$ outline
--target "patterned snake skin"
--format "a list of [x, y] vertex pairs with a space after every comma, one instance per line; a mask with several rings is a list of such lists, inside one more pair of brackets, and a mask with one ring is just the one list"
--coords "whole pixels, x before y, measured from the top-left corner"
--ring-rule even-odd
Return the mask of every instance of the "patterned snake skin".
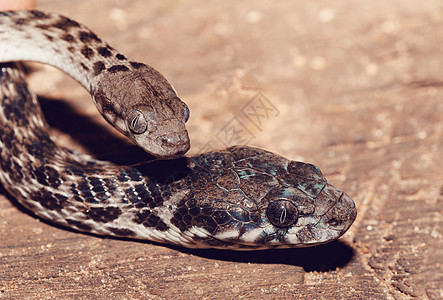
[[180, 155], [189, 150], [190, 144], [185, 124], [189, 117], [189, 111], [186, 105], [179, 99], [170, 83], [158, 72], [150, 66], [130, 60], [103, 41], [87, 28], [77, 22], [56, 14], [37, 11], [0, 11], [0, 62], [19, 61], [35, 61], [52, 65], [64, 71], [83, 85], [91, 94], [97, 108], [108, 122], [153, 156], [164, 157]]
[[98, 234], [147, 240], [193, 248], [216, 248], [242, 250], [314, 246], [335, 240], [346, 232], [356, 218], [356, 208], [351, 198], [327, 182], [317, 167], [309, 164], [289, 160], [264, 150], [248, 147], [231, 147], [220, 151], [202, 154], [197, 156], [147, 162], [131, 166], [120, 166], [107, 162], [103, 162], [58, 146], [53, 141], [37, 100], [33, 93], [29, 91], [20, 71], [11, 64], [2, 64], [0, 68], [0, 179], [4, 188], [24, 206], [41, 218], [76, 230]]

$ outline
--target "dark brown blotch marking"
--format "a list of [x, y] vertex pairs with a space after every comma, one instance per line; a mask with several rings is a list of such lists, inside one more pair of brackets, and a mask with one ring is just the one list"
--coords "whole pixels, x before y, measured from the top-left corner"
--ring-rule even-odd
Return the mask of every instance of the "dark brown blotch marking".
[[144, 226], [148, 228], [154, 228], [160, 231], [167, 231], [169, 228], [159, 217], [153, 214], [151, 210], [142, 210], [144, 211], [139, 211], [133, 219], [133, 221]]
[[133, 168], [128, 168], [126, 171], [127, 176], [133, 181], [137, 181], [140, 182], [144, 180], [144, 178], [140, 172], [137, 169]]
[[116, 58], [119, 60], [124, 60], [127, 58], [123, 55], [118, 53], [117, 55], [116, 53]]
[[89, 71], [89, 69], [84, 63], [80, 63], [80, 67], [81, 66], [83, 70], [88, 71]]
[[147, 203], [146, 203], [150, 208], [154, 208], [159, 206], [163, 204], [163, 196], [161, 191], [158, 185], [153, 182], [149, 181], [147, 184], [148, 189], [150, 192], [150, 197], [143, 200], [151, 200]]
[[132, 203], [136, 204], [140, 202], [140, 199], [132, 187], [129, 188], [125, 190], [124, 189], [125, 194], [125, 198]]
[[[16, 162], [12, 160], [8, 160], [2, 159], [0, 161], [0, 165], [3, 171], [4, 171], [9, 174], [10, 178], [15, 182], [22, 182], [24, 178], [24, 176], [22, 172], [22, 167]], [[12, 150], [12, 151], [17, 157], [20, 153], [17, 153], [16, 149]], [[4, 139], [3, 132], [1, 133], [2, 139]]]
[[75, 21], [65, 17], [61, 16], [59, 21], [53, 24], [52, 25], [52, 26], [63, 30], [67, 30], [71, 27], [80, 27], [80, 24]]
[[97, 222], [104, 223], [106, 223], [111, 222], [119, 217], [122, 213], [121, 209], [117, 207], [113, 207], [111, 206], [109, 207], [90, 207], [86, 213], [88, 217]]
[[50, 186], [54, 188], [58, 188], [62, 182], [61, 179], [62, 178], [59, 173], [56, 169], [48, 165], [46, 166], [45, 167], [45, 172], [47, 176], [47, 180]]
[[122, 72], [129, 71], [128, 67], [127, 67], [123, 65], [115, 65], [111, 67], [107, 70], [111, 73]]
[[99, 47], [97, 50], [100, 55], [104, 57], [108, 57], [112, 55], [111, 50], [110, 52], [111, 48], [107, 47]]
[[112, 179], [106, 178], [101, 179], [103, 180], [107, 189], [110, 194], [114, 193], [117, 188], [119, 185]]
[[111, 227], [107, 229], [116, 235], [119, 236], [135, 236], [135, 234], [132, 230], [123, 228], [119, 228]]
[[67, 48], [69, 52], [74, 53], [75, 52], [75, 48], [71, 46]]
[[66, 204], [66, 197], [63, 196], [58, 194], [53, 194], [45, 190], [42, 190], [32, 194], [31, 197], [34, 200], [38, 202], [44, 207], [51, 210], [60, 211]]
[[97, 193], [105, 192], [106, 191], [104, 183], [99, 177], [93, 177], [93, 176], [88, 178], [91, 186], [92, 186], [92, 190]]
[[90, 58], [94, 55], [94, 51], [90, 48], [86, 46], [81, 49], [81, 52], [85, 58], [89, 59]]
[[121, 182], [125, 182], [129, 181], [129, 177], [127, 175], [126, 171], [122, 170], [124, 171], [122, 171], [118, 174], [117, 179]]
[[[150, 197], [150, 193], [147, 189], [145, 185], [142, 183], [134, 186], [135, 192], [136, 192], [138, 197], [144, 201], [149, 197]], [[153, 200], [152, 198], [148, 200], [150, 200], [150, 201], [154, 201]]]
[[202, 215], [192, 218], [192, 226], [200, 227], [205, 229], [211, 233], [212, 234], [214, 234], [216, 229], [217, 229], [217, 224], [214, 220], [214, 219], [209, 216], [200, 216]]
[[22, 18], [20, 18], [16, 20], [16, 25], [22, 25], [26, 23], [26, 19]]
[[52, 42], [54, 39], [53, 37], [47, 34], [44, 34], [44, 35], [48, 40]]
[[184, 220], [186, 218], [183, 216], [187, 215], [182, 212], [176, 212], [171, 220], [171, 223], [177, 227], [178, 227], [181, 232], [183, 232], [190, 228], [191, 227], [190, 224], [186, 224]]
[[90, 231], [91, 231], [92, 227], [80, 221], [72, 219], [66, 219], [67, 223], [73, 227], [75, 227], [79, 229], [79, 230]]
[[34, 10], [30, 11], [30, 14], [32, 14], [33, 19], [45, 19], [49, 17], [48, 15], [43, 12]]
[[16, 15], [16, 12], [14, 11], [0, 11], [0, 16], [11, 16]]
[[93, 68], [94, 72], [95, 75], [99, 75], [105, 68], [105, 64], [102, 62], [101, 61], [94, 63], [94, 64]]
[[74, 42], [75, 39], [74, 36], [73, 36], [70, 34], [65, 34], [60, 38], [68, 42]]
[[155, 227], [155, 229], [159, 230], [160, 231], [167, 231], [169, 228], [169, 226], [161, 220], [160, 219]]
[[43, 30], [49, 30], [50, 26], [45, 24], [38, 24], [40, 25], [35, 25], [35, 27]]
[[33, 174], [39, 183], [46, 186], [50, 186], [54, 188], [58, 188], [59, 187], [61, 183], [60, 176], [59, 172], [54, 168], [49, 165], [45, 165], [43, 166], [36, 167], [34, 171], [33, 169]]
[[87, 43], [91, 41], [94, 41], [101, 42], [101, 39], [96, 36], [93, 32], [87, 31], [80, 31], [79, 34], [79, 38], [82, 42]]
[[145, 66], [145, 64], [136, 62], [132, 62], [130, 63], [133, 68], [138, 69], [144, 66]]

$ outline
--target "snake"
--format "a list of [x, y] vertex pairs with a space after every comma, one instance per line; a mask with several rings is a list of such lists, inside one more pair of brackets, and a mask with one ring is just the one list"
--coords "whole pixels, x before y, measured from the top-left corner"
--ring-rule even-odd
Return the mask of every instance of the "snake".
[[111, 47], [89, 29], [75, 21], [57, 14], [33, 10], [29, 11], [0, 11], [0, 61], [33, 61], [49, 64], [62, 70], [81, 84], [91, 95], [94, 103], [101, 115], [114, 127], [147, 152], [158, 157], [170, 157], [182, 155], [190, 149], [190, 143], [185, 124], [189, 117], [189, 110], [185, 103], [178, 97], [172, 85], [157, 71], [148, 65], [131, 60]]
[[[330, 184], [315, 165], [291, 160], [263, 149], [247, 146], [235, 146], [192, 156], [177, 156], [167, 159], [160, 158], [131, 165], [121, 165], [101, 160], [56, 144], [55, 139], [45, 119], [36, 96], [29, 87], [22, 69], [12, 61], [0, 63], [0, 181], [6, 191], [32, 214], [59, 226], [90, 234], [154, 242], [188, 248], [211, 248], [235, 250], [253, 250], [308, 247], [335, 241], [350, 228], [357, 215], [355, 203], [347, 194]], [[25, 42], [29, 25], [37, 28], [29, 29], [31, 33], [39, 32], [40, 37], [53, 30], [37, 24], [43, 19], [47, 25], [63, 22], [55, 31], [60, 35], [59, 30], [86, 30], [84, 26], [59, 15], [33, 11], [0, 12], [0, 48], [12, 49], [17, 32], [21, 32], [20, 42]], [[5, 61], [12, 57], [0, 49], [0, 60]], [[95, 78], [91, 74], [81, 79], [89, 86], [87, 81]], [[46, 43], [58, 43], [54, 36], [50, 39], [46, 38]], [[117, 84], [111, 84], [107, 87], [122, 86], [120, 77]], [[78, 65], [74, 57], [66, 63]], [[16, 32], [7, 38], [5, 34], [10, 30]], [[123, 93], [109, 90], [108, 95]], [[38, 48], [46, 49], [41, 40]], [[81, 62], [85, 56], [79, 54]], [[95, 36], [91, 31], [87, 36]], [[163, 113], [155, 109], [156, 114]]]

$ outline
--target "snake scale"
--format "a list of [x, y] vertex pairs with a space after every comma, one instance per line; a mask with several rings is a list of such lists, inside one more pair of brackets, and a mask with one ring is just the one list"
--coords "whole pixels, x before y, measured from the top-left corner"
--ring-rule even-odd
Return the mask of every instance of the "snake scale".
[[[80, 231], [96, 234], [146, 240], [192, 248], [212, 248], [244, 250], [314, 246], [335, 240], [345, 233], [356, 217], [356, 206], [351, 198], [327, 182], [317, 167], [311, 164], [293, 161], [267, 151], [246, 146], [237, 146], [192, 157], [177, 157], [167, 160], [159, 159], [130, 166], [122, 166], [96, 159], [56, 145], [42, 113], [36, 97], [29, 89], [21, 71], [12, 63], [2, 63], [0, 67], [0, 179], [4, 188], [24, 206], [40, 218]], [[34, 52], [43, 52], [51, 48], [43, 43], [58, 43], [59, 39], [79, 41], [83, 35], [90, 36], [104, 48], [105, 43], [82, 25], [59, 15], [33, 11], [0, 12], [0, 61], [16, 60], [10, 52], [20, 53], [20, 60], [40, 60], [35, 56], [27, 57], [22, 44], [39, 48]], [[59, 56], [54, 64], [65, 70], [64, 63], [71, 64], [70, 70], [78, 69], [77, 55], [89, 71], [75, 77], [91, 91], [100, 110], [105, 117], [109, 108], [133, 104], [131, 96], [138, 95], [113, 91], [131, 70], [131, 62], [125, 58], [103, 62], [105, 67], [99, 75], [94, 73], [94, 62], [85, 62], [85, 55], [75, 50], [63, 60], [57, 50], [52, 49], [51, 55]], [[165, 79], [161, 79], [162, 87], [157, 86], [161, 75], [143, 64], [148, 73], [141, 75], [135, 66], [135, 75], [127, 75], [132, 79], [142, 76], [148, 90], [156, 89], [167, 90], [167, 95], [152, 92], [146, 100], [149, 113], [170, 117], [169, 122], [180, 125], [179, 129], [169, 128], [172, 132], [184, 134], [184, 124], [189, 113]], [[108, 95], [125, 95], [123, 102], [111, 103], [105, 110], [94, 92], [100, 84], [95, 80], [102, 75], [111, 77], [100, 93]], [[35, 46], [35, 32], [44, 40]], [[123, 113], [116, 119], [108, 117], [108, 121], [125, 120]], [[113, 62], [130, 70], [121, 67], [113, 74]], [[75, 48], [80, 50], [89, 45], [85, 42]], [[115, 50], [106, 46], [113, 55], [119, 56]], [[138, 86], [142, 94], [149, 93]], [[180, 107], [179, 112], [172, 111], [174, 107]], [[171, 109], [165, 113], [159, 108]]]
[[142, 63], [132, 61], [108, 45], [87, 28], [77, 22], [57, 14], [34, 11], [9, 11], [0, 13], [0, 61], [35, 61], [52, 65], [64, 71], [79, 82], [89, 91], [98, 110], [107, 121], [142, 148], [155, 156], [164, 157], [183, 154], [189, 149], [190, 145], [185, 123], [189, 117], [189, 109], [177, 96], [172, 86], [158, 71]]

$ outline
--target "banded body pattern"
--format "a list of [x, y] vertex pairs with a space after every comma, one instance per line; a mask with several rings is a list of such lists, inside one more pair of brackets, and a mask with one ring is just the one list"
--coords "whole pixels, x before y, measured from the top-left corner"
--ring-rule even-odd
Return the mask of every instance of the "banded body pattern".
[[8, 11], [0, 13], [0, 19], [3, 29], [0, 38], [2, 42], [2, 61], [27, 60], [40, 62], [52, 65], [64, 71], [82, 84], [88, 91], [92, 91], [91, 83], [94, 82], [94, 78], [106, 71], [113, 73], [139, 68], [144, 64], [131, 61], [104, 42], [94, 33], [84, 26], [71, 19], [55, 14], [36, 11]]
[[353, 201], [346, 194], [329, 184], [314, 165], [289, 160], [264, 150], [248, 147], [233, 147], [188, 158], [184, 157], [172, 160], [158, 160], [127, 167], [99, 161], [58, 146], [54, 143], [35, 97], [28, 89], [18, 70], [9, 65], [1, 65], [0, 80], [0, 179], [4, 187], [24, 206], [42, 218], [77, 230], [105, 235], [143, 239], [187, 247], [234, 249], [239, 250], [313, 246], [335, 240], [347, 231], [356, 217], [356, 209]]
[[165, 157], [183, 154], [189, 149], [190, 145], [185, 123], [189, 117], [189, 109], [178, 97], [173, 87], [160, 73], [150, 66], [131, 60], [111, 47], [85, 26], [73, 20], [57, 14], [38, 11], [0, 11], [0, 62], [23, 61], [34, 61], [52, 65], [64, 71], [83, 85], [90, 92], [98, 110], [108, 122], [148, 152], [156, 156]]

